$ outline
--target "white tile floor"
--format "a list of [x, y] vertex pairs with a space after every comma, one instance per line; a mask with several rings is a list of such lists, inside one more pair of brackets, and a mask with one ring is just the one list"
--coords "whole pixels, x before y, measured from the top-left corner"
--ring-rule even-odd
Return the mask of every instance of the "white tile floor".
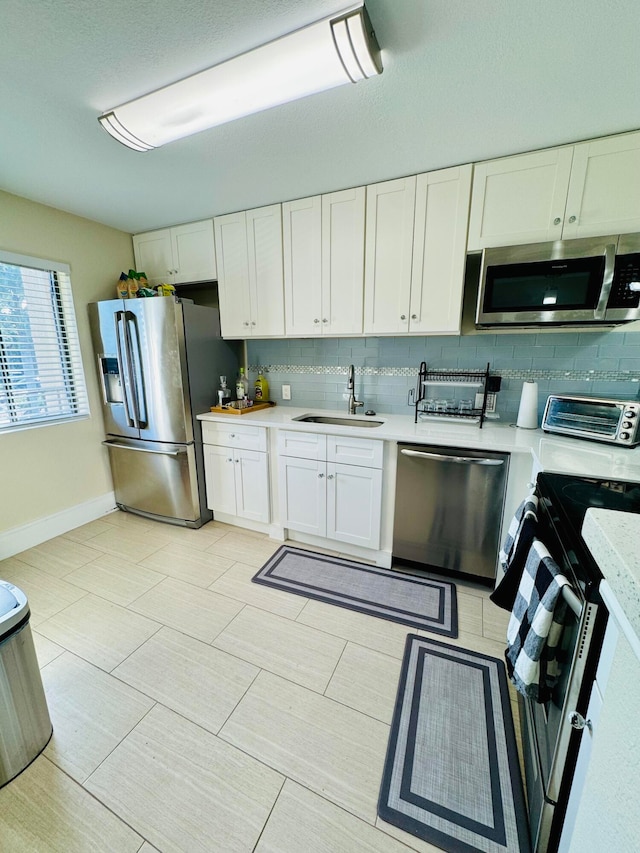
[[[437, 850], [378, 820], [376, 804], [407, 627], [250, 583], [251, 577], [280, 544], [261, 535], [213, 522], [196, 531], [177, 528], [118, 512], [1, 562], [0, 576], [26, 591], [32, 610], [31, 624], [54, 728], [53, 738], [43, 755], [0, 792], [0, 852], [5, 853], [112, 851], [182, 851], [186, 853], [363, 853]], [[452, 643], [502, 657], [507, 616], [490, 602], [485, 588], [458, 582], [460, 637]]]

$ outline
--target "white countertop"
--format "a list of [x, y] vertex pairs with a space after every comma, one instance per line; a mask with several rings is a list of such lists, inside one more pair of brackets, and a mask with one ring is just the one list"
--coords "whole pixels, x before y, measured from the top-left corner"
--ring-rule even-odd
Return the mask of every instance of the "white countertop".
[[605, 577], [599, 588], [607, 607], [626, 635], [636, 654], [640, 659], [640, 565], [639, 556], [640, 534], [640, 515], [618, 511], [590, 508], [586, 512], [581, 535]]
[[408, 442], [512, 453], [528, 453], [542, 470], [596, 477], [640, 481], [640, 447], [633, 449], [623, 448], [543, 433], [540, 429], [531, 430], [518, 428], [513, 425], [487, 419], [480, 430], [479, 425], [456, 422], [413, 422], [413, 414], [402, 415], [378, 414], [370, 419], [384, 421], [380, 427], [335, 426], [295, 421], [296, 417], [309, 413], [358, 420], [366, 419], [362, 414], [351, 416], [337, 410], [276, 406], [244, 415], [228, 415], [216, 413], [203, 413], [197, 417], [204, 421], [231, 422], [307, 432], [338, 434], [397, 442]]

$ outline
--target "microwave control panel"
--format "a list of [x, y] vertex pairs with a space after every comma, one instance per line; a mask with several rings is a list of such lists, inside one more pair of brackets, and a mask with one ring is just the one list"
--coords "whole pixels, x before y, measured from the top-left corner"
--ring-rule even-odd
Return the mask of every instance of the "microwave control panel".
[[638, 308], [640, 304], [640, 253], [631, 253], [633, 254], [620, 255], [616, 257], [613, 281], [610, 296], [607, 304], [607, 308]]

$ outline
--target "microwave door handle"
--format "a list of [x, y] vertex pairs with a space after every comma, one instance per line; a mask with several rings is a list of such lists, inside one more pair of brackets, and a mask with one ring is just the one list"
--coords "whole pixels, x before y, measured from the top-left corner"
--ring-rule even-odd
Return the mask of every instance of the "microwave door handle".
[[607, 244], [605, 248], [605, 266], [603, 280], [599, 300], [594, 312], [594, 320], [604, 320], [606, 315], [606, 309], [612, 286], [615, 266], [615, 244]]

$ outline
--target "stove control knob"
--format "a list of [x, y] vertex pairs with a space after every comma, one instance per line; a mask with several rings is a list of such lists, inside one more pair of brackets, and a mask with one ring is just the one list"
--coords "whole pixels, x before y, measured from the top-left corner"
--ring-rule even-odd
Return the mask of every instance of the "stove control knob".
[[624, 417], [627, 418], [633, 418], [637, 415], [636, 414], [633, 410], [628, 410], [624, 412]]
[[620, 432], [619, 434], [619, 438], [623, 440], [628, 440], [630, 437], [630, 433], [626, 432]]
[[621, 427], [624, 429], [630, 429], [633, 425], [631, 421], [624, 421], [621, 423]]

